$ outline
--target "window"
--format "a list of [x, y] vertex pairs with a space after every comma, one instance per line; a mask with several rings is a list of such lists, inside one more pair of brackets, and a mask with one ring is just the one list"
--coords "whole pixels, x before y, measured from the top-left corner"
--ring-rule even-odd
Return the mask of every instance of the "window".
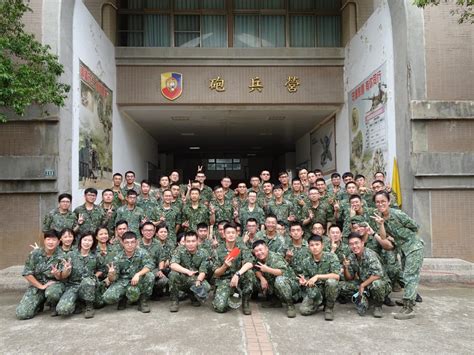
[[241, 163], [240, 159], [232, 159], [228, 158], [224, 159], [225, 158], [221, 159], [208, 159], [207, 166], [207, 170], [212, 171], [221, 171], [232, 170], [236, 171], [237, 170], [241, 170]]
[[119, 2], [118, 21], [118, 46], [155, 47], [192, 47], [223, 48], [230, 47], [245, 48], [266, 47], [270, 48], [293, 47], [339, 47], [341, 43], [341, 31], [340, 0], [123, 0]]

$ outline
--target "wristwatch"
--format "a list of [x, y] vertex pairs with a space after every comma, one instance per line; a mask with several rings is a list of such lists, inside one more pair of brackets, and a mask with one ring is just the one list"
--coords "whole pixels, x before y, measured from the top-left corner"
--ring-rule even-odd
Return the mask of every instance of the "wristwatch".
[[239, 271], [235, 273], [236, 276], [240, 278], [241, 277], [241, 273]]

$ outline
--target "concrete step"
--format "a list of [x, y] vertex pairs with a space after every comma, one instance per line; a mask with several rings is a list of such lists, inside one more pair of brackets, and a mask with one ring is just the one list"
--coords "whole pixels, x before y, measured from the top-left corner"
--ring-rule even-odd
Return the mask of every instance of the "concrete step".
[[[469, 262], [461, 259], [449, 258], [425, 258], [423, 263], [421, 275], [421, 283], [426, 284], [461, 284], [474, 285], [474, 263]], [[0, 270], [0, 291], [10, 291], [25, 290], [29, 284], [25, 280], [21, 275], [24, 266], [19, 265]]]

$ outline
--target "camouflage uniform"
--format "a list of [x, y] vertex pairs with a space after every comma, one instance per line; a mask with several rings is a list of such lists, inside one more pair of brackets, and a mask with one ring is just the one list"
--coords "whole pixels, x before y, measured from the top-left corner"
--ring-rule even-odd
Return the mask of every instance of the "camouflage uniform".
[[117, 209], [112, 203], [111, 212], [112, 210], [110, 218], [107, 214], [109, 209], [105, 209], [103, 205], [103, 200], [99, 205], [100, 209], [101, 207], [107, 219], [107, 221], [106, 226], [109, 233], [109, 236], [112, 236], [114, 233], [115, 229], [116, 211]]
[[45, 216], [43, 220], [43, 226], [42, 231], [45, 232], [52, 230], [59, 232], [63, 229], [66, 228], [74, 229], [76, 225], [77, 220], [76, 215], [72, 211], [68, 211], [65, 213], [61, 213], [58, 208], [52, 210], [47, 214]]
[[[185, 247], [175, 249], [177, 250], [172, 255], [170, 264], [176, 263], [185, 268], [192, 271], [197, 271], [198, 273], [192, 276], [189, 276], [172, 270], [169, 274], [170, 295], [171, 301], [178, 301], [178, 295], [180, 291], [191, 293], [190, 288], [195, 284], [200, 272], [201, 273], [207, 274], [208, 270], [208, 264], [209, 254], [203, 249], [198, 248], [194, 254], [191, 254]], [[210, 289], [210, 284], [205, 280], [201, 284], [208, 292]]]
[[137, 199], [136, 206], [142, 209], [144, 213], [144, 216], [150, 220], [154, 220], [152, 218], [154, 210], [159, 206], [159, 204], [156, 198], [152, 196], [150, 196], [146, 199], [141, 195], [137, 197]]
[[282, 275], [278, 276], [268, 273], [262, 272], [262, 274], [267, 281], [269, 289], [268, 290], [269, 294], [275, 296], [283, 302], [288, 304], [292, 304], [300, 299], [300, 290], [297, 277], [295, 273], [282, 256], [269, 250], [266, 262], [261, 262], [271, 268], [282, 270]]
[[277, 203], [276, 201], [272, 201], [268, 206], [267, 216], [270, 215], [275, 215], [278, 221], [282, 221], [287, 228], [289, 224], [288, 217], [291, 215], [295, 215], [294, 207], [293, 203], [290, 202], [286, 200], [283, 200], [282, 203]]
[[[137, 301], [142, 298], [148, 299], [152, 293], [155, 276], [151, 271], [155, 266], [151, 258], [146, 251], [138, 247], [130, 258], [126, 255], [125, 251], [120, 252], [114, 257], [113, 262], [116, 272], [116, 279], [105, 292], [102, 297], [104, 302], [107, 304], [111, 304], [116, 303], [125, 296], [132, 303]], [[151, 270], [141, 277], [137, 285], [133, 286], [130, 282], [134, 275], [143, 269], [145, 267]]]
[[269, 206], [274, 200], [273, 194], [271, 197], [267, 197], [264, 193], [260, 198], [257, 198], [257, 202], [259, 206], [263, 209], [266, 215], [268, 214], [268, 210]]
[[76, 218], [79, 218], [79, 215], [82, 214], [85, 221], [79, 226], [78, 234], [80, 235], [86, 232], [93, 232], [100, 226], [105, 224], [109, 221], [104, 211], [100, 206], [94, 205], [92, 210], [87, 210], [85, 204], [77, 207], [74, 211]]
[[219, 222], [225, 220], [230, 222], [233, 221], [234, 217], [233, 218], [234, 209], [231, 201], [225, 199], [223, 204], [220, 204], [216, 199], [212, 199], [210, 203], [213, 207], [215, 210], [215, 218], [216, 222]]
[[[113, 196], [112, 205], [114, 206], [115, 210], [123, 205], [122, 201], [119, 199], [119, 195], [118, 191], [114, 191], [113, 188], [111, 188], [113, 192], [114, 198]], [[120, 191], [121, 192], [122, 192], [121, 188]], [[123, 197], [125, 197], [124, 195]]]
[[[216, 286], [215, 296], [213, 302], [212, 302], [214, 310], [219, 313], [225, 312], [228, 308], [228, 303], [232, 290], [230, 286], [230, 282], [235, 273], [241, 269], [243, 265], [249, 262], [252, 263], [253, 259], [251, 252], [248, 248], [241, 244], [235, 244], [240, 250], [239, 255], [233, 260], [231, 266], [227, 268], [223, 275], [214, 278]], [[242, 297], [249, 298], [253, 291], [253, 286], [256, 282], [255, 275], [252, 270], [248, 270], [239, 278], [238, 287], [240, 287], [242, 293]], [[223, 265], [230, 251], [226, 247], [226, 243], [221, 243], [215, 251], [214, 258], [214, 272]]]
[[200, 223], [206, 223], [208, 226], [210, 223], [210, 214], [209, 210], [205, 205], [201, 204], [198, 205], [198, 208], [194, 209], [190, 203], [183, 208], [182, 221], [188, 221], [189, 225], [188, 230], [195, 231], [197, 230], [197, 225]]
[[289, 262], [288, 262], [290, 266], [298, 276], [300, 274], [303, 272], [303, 264], [305, 260], [311, 256], [308, 248], [308, 244], [306, 240], [302, 240], [302, 245], [298, 247], [294, 246], [293, 242], [291, 240], [288, 244], [287, 249], [288, 250], [293, 252], [293, 256]]
[[[338, 294], [338, 281], [334, 279], [328, 279], [324, 280], [318, 280], [314, 287], [306, 287], [302, 304], [300, 308], [300, 313], [303, 315], [309, 315], [315, 313], [319, 305], [323, 303], [324, 300], [326, 307], [333, 308]], [[340, 274], [341, 266], [337, 257], [334, 253], [322, 252], [320, 262], [316, 261], [312, 255], [304, 260], [303, 265], [303, 274], [307, 280], [308, 280], [316, 275], [327, 274]]]
[[315, 223], [321, 223], [326, 230], [327, 223], [333, 221], [333, 208], [330, 204], [320, 201], [317, 207], [313, 207], [311, 203], [308, 207], [308, 210], [313, 212], [313, 217], [310, 222], [306, 227], [306, 231], [308, 234], [304, 233], [309, 237], [312, 227]]
[[235, 196], [235, 192], [234, 190], [229, 188], [229, 189], [225, 194], [225, 199], [231, 202], [232, 202], [232, 201]]
[[268, 237], [265, 231], [259, 231], [255, 236], [255, 241], [258, 240], [264, 240], [266, 243], [270, 251], [277, 253], [284, 257], [286, 253], [287, 247], [286, 241], [285, 240], [282, 236], [276, 235], [272, 238]]
[[403, 298], [414, 302], [416, 295], [419, 282], [424, 253], [424, 243], [417, 234], [418, 230], [418, 226], [416, 222], [403, 212], [401, 210], [390, 208], [390, 214], [388, 219], [384, 223], [386, 233], [394, 238], [396, 251], [400, 252], [402, 263], [402, 274], [401, 278], [404, 284], [404, 293]]
[[343, 227], [342, 232], [342, 237], [345, 243], [348, 242], [347, 238], [351, 231], [351, 223], [354, 222], [354, 217], [356, 222], [361, 223], [359, 222], [364, 222], [368, 224], [375, 232], [378, 228], [375, 222], [372, 217], [376, 211], [375, 209], [364, 206], [361, 213], [353, 217], [350, 216], [350, 206], [347, 202], [345, 203], [341, 203], [341, 207], [340, 211], [339, 222], [342, 222]]
[[155, 209], [150, 217], [151, 221], [159, 221], [163, 216], [165, 221], [168, 228], [168, 238], [171, 242], [176, 243], [176, 226], [182, 222], [180, 221], [181, 215], [180, 210], [176, 207], [165, 208], [162, 204]]
[[256, 204], [252, 212], [251, 210], [250, 212], [248, 204], [239, 209], [239, 221], [241, 225], [245, 228], [247, 220], [250, 218], [255, 218], [257, 221], [257, 228], [259, 228], [259, 226], [264, 224], [265, 218], [265, 214], [262, 208], [257, 205]]
[[97, 278], [96, 278], [95, 273], [97, 270], [97, 262], [96, 255], [91, 252], [86, 256], [82, 256], [78, 250], [74, 250], [70, 255], [72, 267], [70, 275], [65, 283], [65, 291], [61, 297], [57, 305], [57, 311], [59, 315], [69, 315], [74, 312], [76, 304], [78, 298], [86, 302], [93, 303], [96, 299]]
[[64, 290], [64, 284], [55, 279], [51, 272], [51, 267], [55, 266], [59, 267], [63, 256], [62, 252], [57, 248], [53, 255], [48, 257], [43, 249], [34, 249], [29, 255], [25, 263], [22, 276], [33, 275], [40, 283], [44, 284], [51, 280], [57, 281], [44, 290], [41, 290], [31, 285], [28, 288], [16, 309], [16, 317], [21, 320], [29, 319], [34, 317], [42, 307], [45, 301], [48, 301], [51, 305], [55, 306], [59, 300]]
[[212, 200], [213, 196], [213, 192], [211, 188], [209, 186], [205, 185], [204, 185], [201, 191], [200, 196], [200, 200], [203, 204], [205, 202], [209, 203]]
[[121, 189], [123, 197], [126, 198], [128, 191], [133, 190], [139, 195], [141, 192], [141, 186], [137, 182], [133, 182], [134, 186], [130, 188], [126, 187], [128, 186], [126, 185]]
[[375, 302], [375, 306], [381, 306], [386, 296], [390, 294], [391, 290], [391, 287], [378, 256], [372, 249], [365, 248], [359, 260], [355, 254], [351, 253], [349, 258], [350, 262], [348, 269], [349, 275], [357, 277], [352, 281], [343, 281], [339, 282], [339, 291], [342, 296], [346, 297], [350, 297], [359, 290], [359, 285], [373, 275], [381, 277], [366, 287], [369, 292], [368, 298]]
[[142, 221], [145, 217], [144, 211], [139, 207], [134, 207], [131, 211], [126, 204], [117, 210], [115, 222], [116, 224], [120, 220], [124, 220], [128, 222], [128, 229], [133, 232], [140, 238], [140, 232], [139, 228]]
[[[310, 202], [309, 199], [306, 194], [302, 193], [296, 195], [292, 193], [289, 198], [289, 201], [293, 203], [294, 207], [294, 214], [296, 218], [296, 220], [302, 223], [304, 219], [308, 218], [309, 212], [308, 206], [310, 206]], [[305, 203], [302, 205], [300, 205], [300, 201], [302, 201]]]
[[[155, 277], [155, 285], [154, 289], [159, 293], [163, 293], [165, 289], [169, 282], [169, 274], [170, 272], [169, 263], [171, 259], [171, 256], [175, 249], [175, 244], [168, 239], [164, 244], [158, 241], [162, 248], [161, 251], [161, 255], [160, 262], [168, 262], [168, 264], [165, 268], [161, 270], [165, 276], [161, 278]], [[159, 267], [159, 265], [156, 266]]]

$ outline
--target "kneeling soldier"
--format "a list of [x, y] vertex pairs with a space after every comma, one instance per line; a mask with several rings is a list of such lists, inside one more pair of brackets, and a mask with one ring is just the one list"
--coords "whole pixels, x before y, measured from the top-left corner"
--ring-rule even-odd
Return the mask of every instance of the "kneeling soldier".
[[128, 231], [123, 234], [122, 239], [123, 250], [119, 252], [114, 258], [112, 263], [108, 267], [108, 278], [111, 283], [110, 287], [103, 293], [103, 301], [107, 304], [119, 303], [117, 308], [120, 310], [126, 308], [127, 299], [132, 303], [139, 301], [138, 309], [144, 313], [150, 312], [147, 302], [152, 293], [154, 281], [154, 276], [152, 272], [154, 264], [149, 255], [145, 250], [138, 247], [138, 241], [135, 233]]
[[313, 235], [308, 239], [309, 249], [311, 253], [310, 257], [305, 259], [302, 264], [302, 273], [299, 280], [301, 286], [305, 289], [305, 293], [302, 304], [299, 311], [303, 315], [310, 315], [316, 312], [319, 305], [325, 302], [325, 319], [330, 321], [333, 320], [333, 310], [338, 292], [339, 273], [341, 268], [340, 264], [336, 255], [332, 253], [323, 251], [324, 247], [322, 237], [318, 235]]
[[198, 248], [198, 239], [195, 231], [187, 231], [184, 237], [185, 243], [184, 247], [178, 247], [172, 255], [170, 263], [171, 272], [169, 274], [170, 296], [172, 302], [170, 306], [170, 312], [178, 312], [179, 308], [179, 291], [186, 292], [190, 295], [191, 299], [192, 305], [197, 307], [201, 305], [200, 301], [196, 298], [191, 288], [194, 286], [198, 288], [203, 288], [206, 295], [210, 289], [210, 285], [205, 279], [206, 274], [208, 267], [208, 253], [204, 250]]

